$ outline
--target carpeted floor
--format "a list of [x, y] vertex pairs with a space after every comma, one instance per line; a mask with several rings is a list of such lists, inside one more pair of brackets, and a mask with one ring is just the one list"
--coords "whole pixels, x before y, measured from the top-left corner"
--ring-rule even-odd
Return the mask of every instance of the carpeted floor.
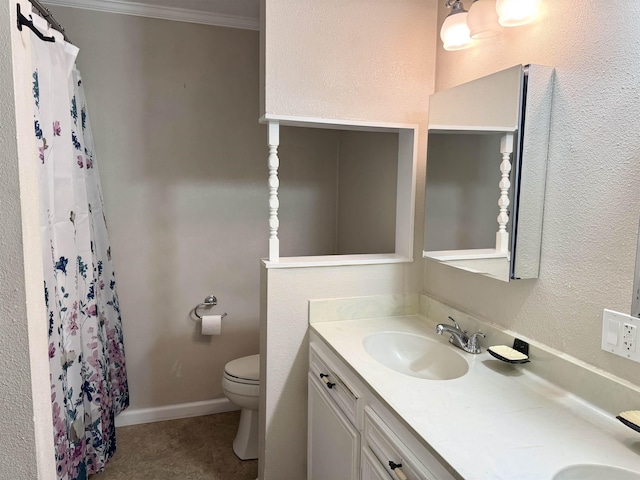
[[233, 454], [232, 443], [237, 429], [240, 411], [227, 413], [117, 428], [117, 449], [116, 453], [103, 472], [92, 476], [92, 480], [256, 480], [258, 467], [257, 460], [241, 461]]

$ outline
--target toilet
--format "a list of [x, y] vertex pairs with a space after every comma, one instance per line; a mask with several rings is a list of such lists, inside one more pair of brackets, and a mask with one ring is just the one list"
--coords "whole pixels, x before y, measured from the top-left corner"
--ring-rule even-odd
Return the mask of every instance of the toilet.
[[234, 359], [225, 365], [222, 386], [225, 395], [232, 403], [241, 408], [241, 415], [238, 430], [233, 443], [233, 449], [236, 455], [242, 460], [258, 459], [258, 418], [260, 383], [260, 365], [259, 354]]

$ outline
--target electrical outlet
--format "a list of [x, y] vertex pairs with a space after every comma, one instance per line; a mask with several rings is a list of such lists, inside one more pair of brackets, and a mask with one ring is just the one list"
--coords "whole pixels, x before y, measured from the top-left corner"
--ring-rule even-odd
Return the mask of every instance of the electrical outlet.
[[606, 351], [614, 354], [640, 363], [640, 348], [637, 348], [637, 333], [640, 326], [640, 319], [629, 315], [605, 309], [603, 312], [602, 331], [602, 339], [601, 348]]
[[635, 326], [627, 323], [623, 324], [623, 335], [622, 339], [623, 347], [626, 352], [635, 352], [636, 348], [636, 331], [637, 331]]

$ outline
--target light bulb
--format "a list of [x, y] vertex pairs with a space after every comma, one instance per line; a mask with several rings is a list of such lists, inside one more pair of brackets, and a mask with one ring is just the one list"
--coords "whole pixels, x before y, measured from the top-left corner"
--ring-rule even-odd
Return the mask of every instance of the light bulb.
[[467, 13], [464, 9], [459, 1], [455, 1], [452, 6], [452, 11], [445, 19], [441, 28], [440, 35], [443, 42], [444, 49], [450, 51], [461, 50], [472, 46], [472, 42], [467, 24]]
[[467, 15], [466, 21], [470, 31], [470, 37], [473, 39], [483, 39], [493, 37], [501, 33], [502, 28], [498, 21], [498, 15], [496, 9], [496, 4], [495, 0], [476, 0], [471, 6]]
[[496, 10], [498, 14], [500, 25], [507, 27], [513, 27], [523, 25], [532, 22], [538, 16], [540, 0], [497, 0], [496, 5]]

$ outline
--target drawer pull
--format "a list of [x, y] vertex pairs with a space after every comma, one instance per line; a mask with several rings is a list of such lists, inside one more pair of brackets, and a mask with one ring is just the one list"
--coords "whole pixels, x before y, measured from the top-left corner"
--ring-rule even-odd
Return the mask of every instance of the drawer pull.
[[333, 383], [328, 380], [329, 375], [327, 374], [320, 373], [319, 375], [322, 380], [330, 390], [331, 389], [335, 386], [335, 383]]
[[401, 471], [402, 464], [397, 464], [392, 461], [389, 461], [389, 465], [391, 469], [399, 480], [408, 480], [405, 474]]

